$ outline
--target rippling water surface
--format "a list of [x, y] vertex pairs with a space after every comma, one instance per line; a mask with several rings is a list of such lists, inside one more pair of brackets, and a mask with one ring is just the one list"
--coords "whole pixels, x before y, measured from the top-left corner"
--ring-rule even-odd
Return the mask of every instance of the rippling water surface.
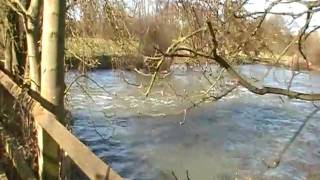
[[[74, 121], [73, 132], [100, 157], [107, 162], [126, 179], [148, 180], [153, 179], [175, 179], [174, 175], [181, 179], [187, 179], [187, 174], [191, 180], [234, 179], [320, 179], [320, 113], [314, 114], [300, 135], [283, 155], [278, 168], [267, 168], [266, 163], [273, 162], [307, 117], [314, 109], [313, 104], [274, 95], [259, 96], [251, 93], [240, 87], [235, 90], [229, 95], [217, 102], [205, 103], [187, 112], [184, 119], [184, 109], [199, 99], [198, 94], [204, 91], [210, 86], [200, 72], [177, 73], [173, 74], [157, 84], [148, 98], [144, 98], [145, 89], [130, 85], [123, 80], [123, 76], [119, 72], [109, 71], [95, 71], [87, 74], [105, 89], [97, 87], [95, 83], [87, 79], [81, 79], [78, 84], [74, 84], [67, 95], [68, 107], [71, 111]], [[241, 72], [258, 85], [263, 84], [286, 88], [291, 78], [292, 72], [281, 69], [258, 65], [249, 65], [240, 67]], [[292, 89], [300, 91], [320, 93], [320, 73], [305, 73], [296, 76], [292, 84]], [[128, 71], [124, 76], [129, 83], [146, 84], [148, 80]], [[67, 84], [71, 82], [76, 76], [75, 71], [67, 74]]]

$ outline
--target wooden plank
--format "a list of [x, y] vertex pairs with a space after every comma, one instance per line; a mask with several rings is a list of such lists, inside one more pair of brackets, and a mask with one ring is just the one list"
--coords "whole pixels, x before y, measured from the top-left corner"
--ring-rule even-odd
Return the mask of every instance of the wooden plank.
[[17, 172], [21, 178], [21, 179], [26, 180], [36, 180], [36, 178], [34, 175], [32, 170], [29, 166], [25, 160], [23, 153], [19, 148], [18, 143], [14, 140], [13, 136], [6, 132], [2, 124], [0, 122], [0, 133], [1, 141], [5, 149], [5, 151], [7, 155], [12, 162], [13, 165], [17, 171]]
[[74, 136], [68, 131], [66, 129], [62, 124], [58, 122], [52, 114], [44, 114], [40, 115], [36, 118], [38, 123], [67, 153], [69, 157], [73, 160], [88, 177], [92, 179], [103, 179], [118, 180], [123, 179], [117, 174], [99, 158], [89, 150], [87, 146], [82, 143]]
[[28, 94], [26, 93], [16, 84], [2, 71], [0, 69], [0, 83], [13, 97], [18, 98], [22, 101], [23, 105], [28, 109], [41, 127], [53, 138], [68, 155], [81, 170], [91, 179], [122, 180], [122, 177], [112, 170], [110, 166], [109, 166], [99, 158], [86, 146], [80, 141], [72, 134], [56, 119], [55, 115], [46, 109], [38, 102]]

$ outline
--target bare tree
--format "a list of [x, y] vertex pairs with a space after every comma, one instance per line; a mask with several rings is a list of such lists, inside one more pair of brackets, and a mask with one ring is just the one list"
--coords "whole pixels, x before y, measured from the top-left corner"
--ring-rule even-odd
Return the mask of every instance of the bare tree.
[[40, 55], [39, 44], [40, 38], [40, 28], [39, 23], [40, 13], [39, 13], [41, 5], [41, 0], [31, 0], [30, 2], [29, 9], [28, 7], [26, 18], [27, 18], [26, 33], [27, 44], [28, 54], [28, 59], [30, 70], [30, 77], [31, 89], [40, 92]]
[[[199, 58], [200, 57], [205, 58], [212, 62], [215, 62], [228, 71], [233, 76], [238, 79], [238, 82], [252, 92], [261, 95], [269, 93], [285, 95], [294, 98], [312, 101], [320, 100], [319, 94], [314, 94], [302, 93], [290, 90], [290, 87], [286, 89], [283, 89], [271, 87], [257, 87], [241, 76], [231, 65], [234, 61], [234, 57], [237, 60], [245, 50], [248, 44], [252, 41], [260, 44], [261, 45], [252, 44], [253, 48], [259, 48], [251, 51], [256, 51], [269, 52], [273, 54], [276, 54], [280, 52], [274, 52], [269, 46], [264, 39], [255, 40], [260, 37], [261, 29], [263, 22], [265, 21], [268, 14], [289, 15], [295, 18], [306, 15], [306, 19], [305, 24], [301, 28], [298, 35], [298, 45], [300, 54], [308, 62], [303, 43], [308, 36], [306, 32], [311, 32], [315, 29], [309, 27], [312, 18], [312, 14], [317, 12], [320, 5], [317, 1], [308, 2], [304, 1], [300, 1], [298, 2], [306, 6], [308, 10], [298, 14], [281, 12], [283, 13], [277, 13], [270, 11], [275, 5], [293, 3], [296, 1], [287, 2], [278, 0], [271, 3], [264, 12], [251, 13], [244, 10], [243, 7], [249, 1], [239, 1], [233, 2], [229, 1], [217, 3], [210, 3], [202, 0], [200, 4], [205, 12], [205, 10], [213, 12], [212, 14], [208, 14], [207, 17], [206, 32], [209, 32], [210, 37], [206, 36], [206, 41], [203, 43], [209, 48], [198, 48], [192, 45], [185, 47], [186, 43], [172, 44], [174, 47], [170, 46], [166, 52], [162, 53], [163, 56], [158, 58], [158, 67], [160, 67], [163, 62], [163, 57], [181, 57]], [[191, 37], [195, 37], [201, 33], [192, 33], [186, 38], [181, 38], [187, 42]], [[282, 33], [285, 31], [280, 27], [277, 29], [273, 27], [274, 33]], [[148, 94], [153, 84], [155, 78], [150, 79], [150, 86], [146, 94]], [[190, 52], [191, 55], [178, 53], [183, 50]], [[223, 7], [224, 11], [222, 15], [217, 11]], [[185, 1], [178, 1], [181, 3], [185, 3]], [[244, 53], [248, 55], [250, 58], [250, 53]], [[280, 37], [284, 37], [286, 35], [280, 35]], [[285, 44], [281, 46], [285, 49]], [[157, 71], [153, 74], [156, 75]]]
[[[54, 105], [54, 112], [60, 122], [65, 124], [64, 113], [65, 115], [64, 106], [64, 91], [65, 87], [64, 78], [64, 55], [65, 11], [66, 1], [62, 0], [58, 1], [44, 1], [43, 18], [42, 44], [41, 79], [41, 96], [53, 105]], [[59, 147], [56, 143], [46, 132], [39, 128], [38, 133], [38, 141], [40, 149], [39, 163], [40, 179], [59, 179]]]

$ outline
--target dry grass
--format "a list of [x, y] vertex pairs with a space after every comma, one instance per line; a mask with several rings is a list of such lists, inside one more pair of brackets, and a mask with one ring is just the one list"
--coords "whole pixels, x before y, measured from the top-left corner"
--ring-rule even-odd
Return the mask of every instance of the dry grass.
[[114, 55], [118, 56], [125, 55], [129, 52], [136, 52], [137, 47], [138, 43], [137, 42], [133, 42], [129, 45], [123, 45], [122, 47], [115, 42], [115, 41], [96, 38], [67, 38], [66, 41], [66, 57], [73, 57], [73, 53], [80, 57], [86, 57], [88, 58], [95, 57], [103, 55], [109, 55], [114, 56]]

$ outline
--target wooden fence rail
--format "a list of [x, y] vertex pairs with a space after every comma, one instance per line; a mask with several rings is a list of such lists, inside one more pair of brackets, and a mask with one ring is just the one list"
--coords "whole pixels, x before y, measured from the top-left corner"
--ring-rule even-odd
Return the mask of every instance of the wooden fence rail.
[[55, 115], [41, 105], [41, 103], [36, 100], [27, 93], [13, 81], [10, 77], [0, 70], [0, 87], [2, 86], [4, 88], [24, 106], [31, 114], [39, 125], [59, 144], [60, 148], [64, 150], [77, 166], [91, 179], [117, 180], [121, 180], [123, 178], [110, 168], [109, 166], [99, 158], [85, 145], [81, 142], [72, 134], [56, 119]]

